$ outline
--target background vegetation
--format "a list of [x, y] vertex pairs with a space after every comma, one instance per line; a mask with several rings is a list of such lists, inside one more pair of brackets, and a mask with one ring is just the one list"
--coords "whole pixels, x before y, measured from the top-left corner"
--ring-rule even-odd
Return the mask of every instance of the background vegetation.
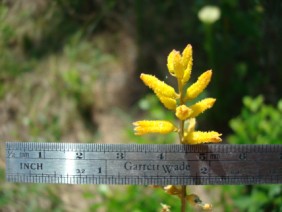
[[[223, 133], [225, 142], [236, 143], [281, 143], [282, 79], [282, 38], [282, 3], [278, 0], [269, 1], [251, 0], [247, 1], [231, 0], [222, 0], [213, 2], [221, 11], [220, 20], [208, 25], [199, 20], [198, 11], [209, 3], [203, 0], [189, 1], [134, 0], [136, 1], [98, 0], [86, 1], [72, 0], [4, 1], [0, 2], [0, 137], [2, 142], [8, 140], [50, 141], [122, 143], [130, 142], [149, 143], [174, 143], [174, 138], [170, 137], [165, 140], [158, 137], [134, 137], [130, 123], [143, 117], [150, 117], [172, 119], [139, 81], [139, 73], [144, 72], [154, 74], [166, 81], [170, 81], [166, 68], [166, 57], [172, 49], [183, 49], [187, 43], [191, 43], [194, 51], [194, 66], [193, 79], [207, 69], [213, 68], [213, 80], [205, 94], [217, 98], [216, 104], [212, 111], [200, 119], [201, 128], [211, 128]], [[179, 208], [179, 202], [160, 191], [145, 187], [127, 186], [90, 186], [7, 184], [4, 179], [4, 161], [3, 156], [0, 161], [0, 211], [120, 211], [121, 207], [125, 211], [157, 211], [161, 202], [171, 205], [173, 212]], [[263, 186], [233, 186], [191, 187], [192, 192], [200, 194], [204, 201], [214, 203], [215, 211], [282, 211], [282, 187], [266, 185]]]

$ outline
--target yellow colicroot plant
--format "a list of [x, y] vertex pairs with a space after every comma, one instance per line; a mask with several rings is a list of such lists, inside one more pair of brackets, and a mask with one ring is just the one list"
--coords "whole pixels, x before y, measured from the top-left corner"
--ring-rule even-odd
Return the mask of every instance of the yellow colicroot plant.
[[[179, 140], [181, 144], [197, 144], [215, 142], [221, 142], [220, 133], [213, 131], [206, 132], [200, 131], [195, 131], [196, 117], [214, 105], [216, 99], [212, 98], [206, 98], [190, 106], [188, 102], [194, 99], [206, 88], [210, 81], [212, 76], [212, 70], [209, 70], [200, 75], [195, 83], [185, 89], [187, 83], [191, 75], [193, 61], [192, 54], [192, 47], [189, 43], [181, 54], [179, 51], [174, 50], [169, 53], [167, 60], [167, 67], [170, 74], [176, 78], [178, 86], [177, 93], [173, 87], [160, 80], [156, 77], [148, 74], [141, 74], [140, 79], [151, 89], [152, 89], [162, 104], [169, 110], [173, 111], [179, 122], [178, 126], [166, 120], [145, 120], [134, 122], [133, 125], [135, 126], [134, 130], [136, 135], [142, 135], [152, 133], [157, 133], [164, 134], [176, 132], [179, 136]], [[186, 194], [186, 186], [170, 185], [163, 188], [169, 194], [178, 196], [181, 200], [181, 211], [185, 211], [186, 203], [187, 202], [205, 209], [211, 209], [211, 204], [203, 204], [196, 194]]]

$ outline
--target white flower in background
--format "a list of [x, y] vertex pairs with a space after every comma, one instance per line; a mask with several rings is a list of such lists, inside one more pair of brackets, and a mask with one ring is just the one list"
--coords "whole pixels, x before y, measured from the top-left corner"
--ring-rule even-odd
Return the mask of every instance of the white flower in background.
[[198, 13], [198, 18], [204, 23], [208, 24], [212, 24], [218, 20], [220, 19], [221, 13], [220, 8], [216, 6], [212, 6], [208, 5], [200, 9], [200, 11]]

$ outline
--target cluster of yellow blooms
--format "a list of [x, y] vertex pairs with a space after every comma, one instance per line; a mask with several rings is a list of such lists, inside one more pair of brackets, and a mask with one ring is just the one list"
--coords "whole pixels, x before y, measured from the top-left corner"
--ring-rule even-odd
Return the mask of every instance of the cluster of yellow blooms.
[[[192, 54], [192, 47], [189, 43], [182, 53], [175, 50], [171, 51], [167, 59], [167, 66], [170, 74], [177, 79], [178, 87], [178, 92], [172, 87], [154, 76], [147, 74], [141, 74], [140, 78], [148, 87], [152, 89], [163, 105], [168, 109], [174, 112], [176, 117], [179, 119], [179, 125], [178, 127], [166, 120], [145, 120], [134, 122], [133, 125], [135, 126], [134, 130], [136, 135], [142, 135], [152, 133], [156, 133], [165, 134], [173, 132], [178, 132], [180, 143], [185, 144], [196, 144], [212, 142], [221, 142], [220, 133], [213, 131], [205, 132], [199, 131], [195, 131], [196, 119], [197, 116], [213, 106], [216, 100], [213, 98], [206, 98], [192, 105], [187, 106], [187, 103], [191, 100], [195, 99], [208, 85], [211, 79], [212, 71], [208, 70], [198, 77], [197, 81], [187, 88], [186, 85], [191, 75], [193, 61]], [[182, 207], [181, 211], [185, 211], [185, 203], [186, 201], [205, 210], [211, 210], [212, 206], [209, 204], [202, 203], [198, 196], [194, 194], [186, 195], [186, 186], [169, 185], [163, 188], [168, 194], [175, 195], [181, 199]], [[166, 212], [170, 211], [170, 207], [163, 204], [161, 210]]]
[[178, 87], [178, 92], [171, 86], [160, 80], [154, 76], [147, 74], [141, 74], [140, 78], [148, 87], [152, 89], [163, 105], [168, 109], [174, 112], [176, 116], [180, 121], [179, 128], [169, 121], [161, 120], [155, 120], [151, 121], [147, 120], [138, 121], [133, 123], [135, 127], [134, 130], [136, 135], [142, 135], [150, 133], [157, 133], [164, 134], [173, 132], [177, 132], [179, 134], [180, 142], [183, 144], [197, 144], [211, 142], [221, 142], [220, 133], [213, 131], [205, 132], [199, 131], [195, 131], [196, 117], [206, 110], [212, 107], [216, 100], [213, 98], [206, 98], [190, 106], [186, 105], [188, 101], [195, 99], [207, 86], [211, 80], [212, 72], [211, 70], [206, 71], [199, 77], [197, 81], [190, 86], [185, 91], [185, 87], [191, 75], [193, 61], [192, 56], [192, 47], [189, 43], [182, 53], [175, 50], [171, 51], [167, 59], [167, 66], [170, 74], [177, 79]]

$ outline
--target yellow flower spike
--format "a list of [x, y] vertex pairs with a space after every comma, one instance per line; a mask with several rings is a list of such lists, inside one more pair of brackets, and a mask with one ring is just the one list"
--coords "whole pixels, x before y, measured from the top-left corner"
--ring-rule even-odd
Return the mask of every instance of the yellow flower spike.
[[187, 144], [196, 144], [207, 143], [216, 142], [214, 143], [220, 142], [222, 141], [220, 137], [222, 134], [219, 133], [214, 131], [206, 132], [199, 131], [195, 131], [195, 132], [190, 133], [185, 136], [184, 139], [184, 143]]
[[178, 97], [177, 93], [175, 92], [174, 88], [168, 85], [164, 82], [159, 80], [159, 79], [154, 76], [147, 74], [143, 74], [143, 72], [140, 76], [140, 77], [144, 83], [146, 85], [154, 91], [155, 93], [160, 95], [164, 97], [172, 98], [174, 99]]
[[[170, 52], [167, 58], [167, 67], [169, 72], [172, 76], [177, 78], [178, 90], [178, 94], [171, 86], [160, 80], [156, 77], [148, 74], [141, 74], [140, 78], [145, 84], [147, 86], [152, 89], [164, 106], [170, 110], [174, 111], [176, 116], [179, 120], [179, 129], [170, 122], [165, 120], [151, 121], [146, 120], [133, 122], [135, 135], [142, 135], [152, 133], [166, 134], [172, 132], [177, 132], [179, 136], [179, 142], [182, 144], [191, 144], [191, 145], [204, 143], [217, 142], [221, 142], [220, 133], [213, 131], [207, 132], [195, 131], [196, 123], [195, 117], [202, 113], [213, 106], [216, 100], [213, 98], [206, 98], [189, 107], [185, 105], [186, 101], [194, 99], [206, 88], [210, 81], [212, 76], [212, 69], [205, 72], [198, 77], [197, 81], [187, 88], [185, 92], [183, 89], [190, 78], [193, 64], [193, 54], [192, 47], [189, 43], [185, 48], [181, 54], [179, 51], [174, 50]], [[202, 202], [196, 194], [187, 194], [186, 189], [186, 185], [181, 186], [169, 185], [163, 188], [169, 194], [177, 196], [181, 199], [181, 210], [183, 211], [187, 202], [194, 206], [199, 207], [203, 210], [211, 210], [213, 206]], [[162, 205], [162, 211], [169, 212], [169, 207], [165, 205]]]
[[183, 65], [185, 68], [182, 80], [182, 84], [184, 84], [190, 79], [192, 68], [193, 63], [192, 52], [192, 47], [189, 43], [184, 50], [182, 54], [183, 55], [182, 57], [182, 61]]
[[135, 135], [142, 135], [151, 133], [155, 133], [166, 134], [171, 132], [175, 132], [178, 130], [171, 122], [167, 121], [159, 120], [161, 121], [152, 121], [145, 120], [141, 121], [138, 121], [133, 123], [134, 127], [135, 125], [134, 132], [135, 130]]
[[198, 116], [199, 114], [204, 112], [206, 110], [211, 108], [214, 104], [216, 100], [217, 99], [211, 98], [206, 98], [195, 104], [190, 107], [193, 112], [191, 113], [190, 118], [194, 118]]
[[167, 109], [171, 110], [175, 110], [176, 108], [176, 100], [172, 98], [165, 97], [158, 94], [156, 94], [159, 99]]
[[193, 112], [190, 108], [185, 105], [181, 105], [176, 108], [176, 112], [175, 114], [178, 119], [183, 120], [181, 121], [188, 119], [186, 118], [190, 117], [191, 113]]
[[197, 81], [188, 88], [186, 92], [185, 101], [190, 100], [195, 98], [206, 88], [210, 81], [211, 80], [212, 72], [213, 71], [209, 70], [200, 75], [200, 76]]

